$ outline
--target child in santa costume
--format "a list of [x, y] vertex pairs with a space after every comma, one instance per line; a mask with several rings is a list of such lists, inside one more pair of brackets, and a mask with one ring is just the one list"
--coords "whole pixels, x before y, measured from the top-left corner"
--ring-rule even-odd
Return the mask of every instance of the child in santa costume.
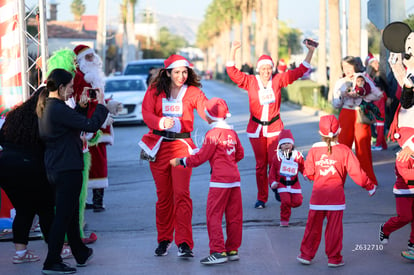
[[196, 109], [201, 118], [206, 119], [204, 110], [207, 99], [203, 92], [198, 88], [201, 87], [200, 79], [190, 66], [189, 62], [183, 57], [179, 55], [172, 55], [164, 61], [165, 67], [159, 70], [158, 74], [154, 77], [144, 97], [142, 108], [143, 120], [151, 131], [143, 136], [139, 144], [146, 159], [151, 159], [150, 168], [155, 182], [158, 199], [156, 205], [156, 221], [158, 246], [155, 251], [156, 256], [166, 256], [174, 238], [178, 248], [178, 257], [193, 257], [192, 249], [194, 245], [192, 233], [192, 202], [189, 187], [192, 169], [187, 167], [171, 167], [170, 162], [171, 158], [189, 156], [196, 147], [191, 138], [190, 134], [193, 130], [194, 120], [194, 110]]
[[[207, 132], [202, 147], [196, 154], [182, 158], [175, 158], [170, 161], [171, 165], [175, 167], [181, 164], [185, 167], [196, 167], [207, 161], [210, 162], [212, 172], [211, 175], [206, 214], [207, 218], [207, 228], [209, 236], [210, 255], [200, 261], [203, 264], [215, 264], [227, 262], [229, 260], [239, 260], [238, 249], [240, 247], [242, 239], [242, 227], [243, 223], [242, 204], [240, 185], [240, 175], [237, 164], [244, 156], [244, 151], [236, 132], [226, 123], [225, 119], [230, 116], [226, 102], [222, 99], [218, 98], [212, 98], [206, 104], [206, 111], [207, 119], [212, 129]], [[224, 241], [222, 226], [223, 213], [225, 215], [226, 223], [226, 232], [227, 240]]]
[[359, 185], [369, 191], [370, 197], [374, 194], [376, 189], [376, 185], [361, 168], [358, 160], [350, 148], [345, 145], [337, 143], [337, 139], [340, 132], [339, 123], [334, 114], [320, 117], [319, 128], [319, 132], [322, 137], [323, 142], [315, 143], [310, 150], [306, 158], [305, 165], [305, 173], [309, 179], [314, 181], [312, 193], [310, 201], [310, 209], [303, 239], [301, 245], [300, 254], [296, 259], [303, 264], [309, 265], [314, 257], [320, 244], [324, 219], [327, 218], [327, 222], [325, 232], [325, 250], [328, 257], [328, 267], [337, 267], [345, 265], [341, 256], [343, 233], [342, 220], [345, 207], [345, 202], [344, 185], [347, 174]]
[[274, 157], [272, 163], [269, 173], [269, 182], [271, 189], [279, 194], [281, 203], [280, 210], [280, 226], [285, 227], [289, 226], [289, 221], [291, 214], [291, 208], [295, 208], [302, 205], [303, 198], [298, 177], [298, 172], [304, 173], [304, 159], [302, 154], [294, 148], [294, 139], [291, 131], [287, 129], [283, 129], [279, 135], [278, 148]]
[[235, 67], [235, 58], [236, 52], [241, 46], [240, 41], [233, 41], [230, 53], [230, 58], [226, 65], [227, 72], [229, 76], [239, 87], [244, 89], [248, 92], [249, 102], [250, 117], [247, 129], [247, 134], [253, 149], [256, 161], [256, 180], [258, 192], [255, 208], [260, 209], [265, 208], [265, 204], [268, 199], [268, 166], [269, 168], [277, 147], [278, 136], [283, 127], [283, 123], [280, 118], [281, 88], [285, 87], [301, 77], [308, 71], [315, 47], [306, 44], [308, 52], [302, 64], [297, 68], [273, 75], [273, 71], [275, 67], [274, 63], [271, 57], [267, 55], [263, 55], [258, 59], [256, 69], [259, 75], [249, 75], [242, 72]]

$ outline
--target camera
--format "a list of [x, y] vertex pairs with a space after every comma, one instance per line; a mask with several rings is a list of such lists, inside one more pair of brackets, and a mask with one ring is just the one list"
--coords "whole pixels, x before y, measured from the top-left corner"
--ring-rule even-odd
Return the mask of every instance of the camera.
[[302, 42], [306, 45], [307, 44], [311, 46], [317, 48], [319, 44], [319, 43], [313, 40], [309, 39], [306, 39]]
[[97, 89], [91, 89], [93, 88], [89, 89], [88, 88], [87, 94], [88, 98], [92, 99], [96, 99], [97, 97]]

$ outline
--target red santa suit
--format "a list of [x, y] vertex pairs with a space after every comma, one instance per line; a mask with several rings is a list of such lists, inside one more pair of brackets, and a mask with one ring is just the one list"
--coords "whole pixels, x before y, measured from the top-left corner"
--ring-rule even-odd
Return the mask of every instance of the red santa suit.
[[[228, 62], [226, 65], [228, 75], [232, 81], [236, 83], [239, 87], [244, 89], [248, 92], [249, 102], [250, 117], [247, 128], [247, 132], [255, 155], [256, 163], [256, 178], [258, 191], [257, 200], [265, 203], [268, 199], [268, 167], [270, 167], [277, 145], [278, 136], [283, 127], [283, 123], [280, 118], [281, 88], [286, 86], [303, 76], [310, 66], [307, 62], [303, 62], [298, 68], [274, 75], [265, 88], [258, 75], [249, 75], [242, 72], [236, 68], [234, 62]], [[263, 55], [258, 61], [257, 69], [262, 64], [269, 64], [274, 67], [273, 62], [270, 56]]]
[[300, 183], [298, 179], [298, 174], [300, 171], [303, 175], [304, 169], [304, 159], [302, 154], [298, 151], [294, 149], [289, 153], [288, 157], [280, 150], [280, 146], [285, 143], [289, 143], [294, 145], [294, 140], [290, 130], [283, 129], [279, 136], [278, 149], [273, 159], [269, 174], [269, 184], [272, 189], [276, 188], [280, 196], [281, 203], [280, 210], [280, 222], [281, 226], [287, 226], [291, 215], [291, 208], [295, 208], [302, 205], [303, 198]]
[[[368, 190], [373, 194], [375, 191], [375, 186], [373, 182], [361, 168], [358, 160], [352, 151], [345, 145], [331, 142], [331, 153], [328, 152], [328, 145], [324, 142], [318, 142], [313, 145], [306, 158], [305, 165], [305, 174], [314, 181], [310, 202], [309, 213], [305, 231], [300, 250], [301, 254], [299, 257], [305, 260], [310, 261], [314, 258], [321, 240], [323, 221], [327, 216], [327, 223], [325, 231], [325, 249], [330, 264], [339, 264], [343, 261], [341, 253], [342, 247], [343, 232], [342, 223], [343, 211], [345, 208], [345, 202], [344, 185], [347, 174], [359, 185]], [[322, 136], [331, 137], [336, 136], [339, 132], [339, 124], [337, 119], [332, 115], [321, 117], [320, 124], [320, 132]]]
[[[212, 129], [207, 132], [202, 146], [199, 152], [183, 159], [185, 166], [190, 167], [197, 167], [208, 160], [211, 167], [211, 175], [206, 214], [207, 218], [207, 226], [209, 237], [210, 254], [234, 251], [238, 251], [242, 240], [242, 229], [243, 221], [241, 192], [240, 189], [240, 175], [237, 164], [244, 156], [244, 151], [240, 141], [235, 131], [223, 120], [219, 120], [211, 124]], [[224, 117], [218, 114], [228, 113], [227, 105], [223, 99], [213, 98], [206, 103], [206, 112], [209, 117]], [[223, 214], [225, 215], [227, 240], [224, 243], [222, 224]], [[212, 109], [217, 104], [221, 104], [223, 111], [216, 112]]]
[[414, 248], [414, 160], [412, 156], [408, 161], [403, 162], [397, 160], [395, 172], [396, 172], [396, 181], [394, 185], [393, 192], [395, 196], [396, 200], [396, 206], [397, 216], [390, 218], [383, 226], [383, 233], [388, 236], [393, 232], [410, 223], [411, 223], [411, 232], [410, 236], [409, 241]]
[[[142, 106], [142, 112], [144, 121], [150, 130], [139, 142], [139, 146], [151, 157], [155, 157], [155, 161], [150, 162], [150, 168], [155, 182], [158, 199], [156, 203], [156, 224], [158, 235], [158, 242], [165, 241], [172, 242], [174, 236], [176, 245], [187, 243], [192, 250], [194, 244], [192, 236], [192, 202], [189, 189], [192, 168], [172, 167], [169, 161], [176, 157], [184, 157], [190, 155], [196, 147], [189, 134], [193, 131], [194, 115], [195, 108], [200, 116], [205, 119], [204, 109], [207, 98], [198, 87], [183, 85], [177, 98], [167, 98], [164, 92], [157, 95], [157, 88], [149, 88], [145, 94]], [[166, 117], [174, 118], [175, 123], [173, 128], [165, 130], [164, 121]]]

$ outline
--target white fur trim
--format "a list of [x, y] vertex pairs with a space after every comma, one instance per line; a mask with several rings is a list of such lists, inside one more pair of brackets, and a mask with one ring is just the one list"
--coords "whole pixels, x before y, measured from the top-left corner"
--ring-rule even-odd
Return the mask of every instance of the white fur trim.
[[227, 183], [217, 182], [210, 182], [210, 187], [221, 188], [227, 188], [240, 187], [240, 182]]
[[86, 49], [82, 51], [78, 54], [76, 60], [77, 58], [77, 62], [78, 61], [83, 58], [87, 55], [92, 53], [93, 54], [95, 53], [93, 49], [91, 48], [86, 48]]
[[109, 184], [108, 182], [108, 178], [98, 178], [94, 179], [89, 179], [88, 184], [88, 188], [92, 189], [101, 188], [107, 188]]
[[309, 209], [314, 210], [345, 210], [345, 204], [337, 205], [318, 205], [310, 204], [309, 207]]
[[294, 144], [294, 143], [293, 139], [289, 138], [284, 138], [280, 140], [278, 144], [280, 146], [282, 144], [287, 143]]
[[404, 148], [408, 146], [413, 152], [414, 150], [414, 144], [413, 139], [414, 141], [414, 135], [410, 136], [406, 141], [401, 147]]
[[341, 130], [340, 126], [337, 131], [335, 133], [331, 132], [330, 131], [328, 135], [324, 135], [320, 130], [319, 133], [319, 134], [324, 137], [329, 137], [331, 138], [336, 136], [339, 135], [339, 134]]
[[178, 60], [170, 64], [166, 69], [172, 69], [174, 68], [186, 66], [184, 67], [190, 67], [190, 64], [185, 60], [180, 59], [182, 60]]
[[267, 59], [264, 59], [260, 61], [257, 64], [257, 72], [261, 66], [266, 65], [270, 65], [273, 69], [274, 65], [273, 62], [271, 60]]
[[227, 61], [226, 63], [226, 67], [231, 67], [235, 66], [235, 61]]

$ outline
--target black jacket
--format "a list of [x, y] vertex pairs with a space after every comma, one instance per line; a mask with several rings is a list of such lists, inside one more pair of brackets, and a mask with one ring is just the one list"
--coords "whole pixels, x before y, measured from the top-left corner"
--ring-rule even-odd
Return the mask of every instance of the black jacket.
[[78, 107], [75, 110], [66, 105], [64, 101], [54, 98], [47, 98], [45, 108], [42, 116], [39, 120], [39, 129], [40, 137], [44, 140], [46, 148], [45, 153], [45, 166], [48, 173], [58, 172], [72, 170], [83, 170], [83, 164], [82, 142], [80, 138], [81, 131], [90, 132], [95, 132], [100, 129], [101, 125], [105, 122], [108, 112], [105, 106], [98, 104], [95, 111], [89, 120], [85, 114], [80, 113], [82, 109]]

